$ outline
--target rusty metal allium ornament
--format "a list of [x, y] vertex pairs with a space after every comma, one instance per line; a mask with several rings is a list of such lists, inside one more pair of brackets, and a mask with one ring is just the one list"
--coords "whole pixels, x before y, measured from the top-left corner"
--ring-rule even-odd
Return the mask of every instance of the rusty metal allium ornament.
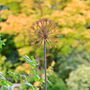
[[45, 90], [47, 90], [47, 70], [46, 72], [47, 68], [47, 64], [46, 53], [46, 44], [48, 41], [49, 40], [56, 37], [58, 33], [56, 30], [57, 30], [56, 27], [56, 23], [54, 21], [47, 19], [41, 19], [37, 21], [32, 25], [30, 33], [32, 38], [37, 42], [43, 42], [44, 44], [44, 56], [45, 70]]
[[58, 33], [56, 27], [56, 23], [54, 21], [47, 19], [41, 19], [37, 21], [32, 25], [30, 32], [31, 34], [31, 36], [33, 39], [34, 40], [37, 42], [43, 42], [41, 41], [45, 39], [48, 43], [49, 40], [51, 40], [56, 37]]

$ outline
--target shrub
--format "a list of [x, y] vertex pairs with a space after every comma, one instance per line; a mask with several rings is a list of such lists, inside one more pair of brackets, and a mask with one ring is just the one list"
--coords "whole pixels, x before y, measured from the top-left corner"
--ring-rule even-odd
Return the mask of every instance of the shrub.
[[69, 90], [90, 90], [90, 65], [86, 65], [82, 64], [84, 65], [80, 65], [77, 70], [70, 73], [70, 77], [66, 80], [67, 82], [67, 84], [69, 88]]

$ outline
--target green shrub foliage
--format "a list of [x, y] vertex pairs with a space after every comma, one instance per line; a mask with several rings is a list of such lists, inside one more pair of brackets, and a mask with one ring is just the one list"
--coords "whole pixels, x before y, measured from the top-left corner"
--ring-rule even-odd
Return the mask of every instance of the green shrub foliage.
[[69, 78], [65, 81], [67, 81], [67, 84], [69, 88], [69, 90], [89, 90], [90, 88], [90, 66], [89, 65], [85, 65], [83, 64], [84, 65], [80, 65], [77, 70], [71, 72]]

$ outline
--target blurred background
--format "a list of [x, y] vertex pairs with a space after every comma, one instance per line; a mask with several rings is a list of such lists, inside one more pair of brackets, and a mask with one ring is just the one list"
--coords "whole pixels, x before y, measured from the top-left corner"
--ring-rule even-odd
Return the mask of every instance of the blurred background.
[[26, 55], [30, 56], [34, 56], [39, 63], [39, 66], [38, 70], [39, 72], [43, 72], [44, 66], [43, 53], [43, 48], [44, 47], [37, 43], [33, 44], [34, 40], [33, 42], [32, 38], [27, 34], [30, 33], [30, 28], [33, 23], [34, 22], [39, 19], [43, 18], [47, 18], [53, 20], [58, 23], [59, 30], [58, 31], [59, 35], [59, 39], [57, 43], [54, 42], [50, 42], [51, 46], [47, 44], [47, 53], [48, 69], [53, 66], [52, 74], [48, 75], [50, 80], [53, 84], [48, 86], [49, 90], [89, 90], [90, 88], [90, 0], [0, 0], [0, 29], [1, 39], [5, 41], [5, 45], [1, 51], [0, 49], [0, 72], [6, 73], [10, 71], [12, 71], [16, 73], [24, 73], [31, 74], [30, 70], [31, 66], [25, 62], [22, 58], [22, 56]]

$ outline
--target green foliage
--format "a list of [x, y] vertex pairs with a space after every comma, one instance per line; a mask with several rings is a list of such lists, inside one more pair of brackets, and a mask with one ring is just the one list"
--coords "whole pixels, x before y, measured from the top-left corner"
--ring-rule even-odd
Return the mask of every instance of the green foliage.
[[[0, 49], [0, 70], [1, 72], [6, 73], [9, 70], [9, 71], [12, 71], [12, 69], [11, 68], [15, 68], [16, 67], [15, 62], [17, 62], [17, 57], [16, 57], [16, 54], [17, 56], [19, 55], [17, 54], [18, 52], [17, 51], [14, 51], [11, 48], [15, 49], [15, 46], [12, 46], [12, 43], [14, 45], [14, 43], [12, 39], [14, 38], [12, 36], [9, 36], [7, 34], [1, 34], [1, 38], [2, 38], [2, 40], [0, 40], [0, 47], [1, 47]], [[3, 49], [1, 49], [3, 45]], [[7, 41], [10, 40], [10, 42]], [[11, 50], [8, 50], [10, 48]], [[16, 61], [15, 61], [15, 58], [16, 58]], [[4, 46], [4, 45], [6, 45]], [[8, 57], [8, 58], [7, 58]], [[15, 57], [15, 58], [14, 57]], [[7, 62], [6, 62], [7, 61]]]
[[62, 79], [61, 79], [55, 74], [53, 72], [51, 76], [50, 74], [48, 78], [50, 82], [50, 84], [48, 85], [48, 89], [51, 90], [69, 90]]
[[1, 40], [1, 37], [0, 40], [0, 50], [4, 44], [5, 45], [4, 41], [5, 43], [5, 40]]
[[28, 56], [23, 56], [24, 60], [25, 59], [27, 63], [34, 67], [38, 66], [38, 61], [37, 63], [33, 56], [32, 55], [30, 59]]
[[0, 86], [9, 87], [7, 86], [12, 86], [13, 84], [7, 80], [4, 76], [4, 74], [3, 76], [1, 72], [0, 75]]
[[11, 3], [7, 3], [6, 6], [11, 10], [13, 14], [17, 14], [20, 13], [21, 8], [20, 3], [21, 2], [9, 2]]
[[[18, 53], [16, 49], [16, 47], [14, 41], [13, 42], [14, 36], [12, 35], [4, 34], [3, 33], [1, 38], [3, 39], [7, 39], [5, 43], [6, 44], [5, 48], [4, 46], [1, 52], [2, 55], [6, 57], [7, 57], [8, 60], [14, 63], [17, 62], [17, 58], [18, 56], [19, 58]], [[14, 52], [13, 50], [14, 48]], [[11, 50], [8, 50], [9, 49]]]
[[[42, 84], [43, 83], [43, 79], [39, 76], [36, 69], [38, 65], [38, 64], [35, 60], [33, 56], [32, 55], [30, 59], [28, 56], [22, 56], [25, 58], [26, 62], [30, 64], [32, 67], [31, 71], [32, 71], [31, 75], [27, 74], [28, 75], [17, 74], [13, 72], [8, 72], [6, 76], [5, 74], [5, 78], [2, 74], [1, 72], [0, 75], [0, 85], [1, 87], [2, 85], [1, 90], [5, 90], [4, 89], [6, 90], [10, 88], [10, 86], [13, 86], [11, 82], [13, 81], [9, 82], [10, 80], [8, 79], [12, 78], [17, 84], [18, 80], [21, 84], [21, 85], [20, 89], [22, 90], [22, 89], [26, 90], [28, 87], [28, 89], [31, 88], [33, 90], [38, 90], [38, 87], [34, 85], [34, 82], [40, 82]], [[32, 80], [31, 79], [33, 79], [33, 83]], [[32, 78], [31, 76], [32, 74]]]
[[26, 75], [25, 80], [22, 84], [21, 88], [24, 89], [28, 88], [32, 88], [32, 90], [37, 90], [39, 88], [37, 87], [31, 83], [31, 82], [33, 78], [33, 82], [41, 82], [39, 83], [43, 84], [43, 78], [42, 78], [38, 75], [37, 68], [38, 64], [36, 60], [35, 60], [33, 56], [30, 57], [30, 58], [27, 56], [23, 56], [23, 57], [27, 63], [31, 65], [32, 67], [31, 71], [32, 73], [31, 74], [32, 76], [30, 80], [30, 75]]
[[[23, 74], [25, 73], [26, 68], [27, 64], [23, 64], [25, 63], [25, 61], [30, 64], [32, 66], [28, 68], [32, 71], [28, 73], [31, 73], [36, 74], [36, 71], [33, 70], [37, 68], [38, 64], [35, 60], [26, 56], [25, 56], [26, 60], [24, 61], [21, 57], [21, 56], [25, 55], [32, 56], [34, 55], [37, 59], [40, 64], [40, 68], [44, 69], [43, 68], [43, 63], [44, 65], [43, 58], [43, 47], [36, 42], [34, 46], [33, 42], [35, 42], [30, 38], [32, 37], [27, 34], [32, 32], [28, 32], [33, 22], [41, 18], [46, 18], [51, 19], [57, 22], [60, 31], [58, 32], [60, 35], [58, 39], [60, 39], [59, 40], [53, 43], [50, 39], [49, 41], [50, 45], [48, 44], [47, 54], [48, 66], [48, 68], [53, 59], [54, 61], [55, 59], [56, 64], [54, 68], [54, 71], [58, 73], [59, 77], [65, 81], [69, 76], [69, 75], [73, 70], [77, 69], [77, 66], [83, 64], [84, 62], [87, 66], [90, 60], [89, 58], [90, 50], [90, 34], [89, 36], [90, 30], [90, 0], [0, 0], [0, 5], [4, 5], [4, 8], [0, 8], [0, 33], [6, 33], [1, 36], [0, 45], [0, 70], [4, 73], [8, 72], [16, 71], [19, 66], [20, 68], [18, 69], [24, 69]], [[34, 77], [34, 74], [31, 79], [27, 78], [29, 81], [24, 83], [27, 84], [23, 87], [27, 87], [32, 86], [35, 81], [39, 80], [41, 79], [37, 76]], [[11, 78], [15, 78], [17, 79], [12, 82], [16, 82], [18, 78], [14, 76], [16, 76], [20, 77], [19, 75], [15, 74], [16, 75], [10, 73]], [[58, 88], [58, 82], [59, 78], [57, 77], [58, 78], [56, 87], [57, 86]], [[53, 47], [52, 43], [56, 46], [57, 47]], [[6, 46], [4, 46], [5, 42]], [[60, 81], [61, 83], [64, 81]], [[3, 49], [1, 49], [2, 47], [3, 46]], [[54, 78], [53, 75], [52, 78]], [[34, 69], [31, 68], [33, 67]], [[39, 70], [42, 71], [41, 69]]]
[[[64, 80], [69, 77], [69, 73], [76, 69], [77, 69], [78, 65], [86, 64], [87, 66], [90, 62], [90, 56], [89, 55], [90, 53], [84, 50], [81, 52], [77, 50], [75, 49], [77, 48], [73, 49], [73, 51], [69, 54], [67, 55], [69, 56], [62, 55], [62, 53], [59, 57], [55, 57], [58, 59], [56, 66], [55, 64], [55, 71], [59, 72], [58, 75]], [[60, 65], [58, 68], [57, 65]], [[60, 61], [59, 59], [60, 57]]]
[[69, 88], [69, 90], [89, 90], [90, 88], [90, 66], [88, 65], [83, 65], [85, 64], [81, 65], [80, 65], [77, 70], [74, 71], [70, 73], [70, 75], [68, 79], [67, 80], [67, 84]]

